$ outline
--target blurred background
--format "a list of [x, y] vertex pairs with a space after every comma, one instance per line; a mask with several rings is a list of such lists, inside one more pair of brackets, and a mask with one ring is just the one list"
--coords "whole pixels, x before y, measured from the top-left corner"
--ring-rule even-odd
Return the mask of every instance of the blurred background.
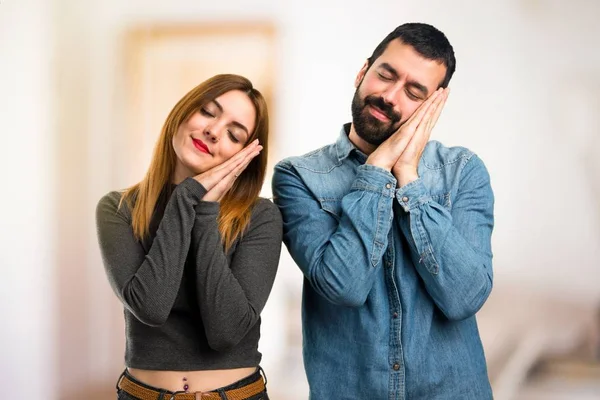
[[[123, 368], [124, 335], [122, 309], [107, 283], [97, 247], [94, 218], [95, 204], [104, 193], [136, 183], [146, 170], [153, 146], [169, 110], [184, 93], [216, 72], [246, 74], [268, 98], [272, 119], [269, 177], [275, 162], [287, 156], [298, 155], [335, 141], [342, 123], [349, 121], [354, 77], [380, 40], [400, 23], [415, 21], [431, 23], [446, 33], [454, 47], [458, 63], [450, 98], [432, 137], [448, 145], [464, 145], [479, 154], [490, 171], [496, 198], [496, 224], [493, 236], [495, 288], [478, 317], [496, 400], [600, 399], [600, 52], [598, 47], [600, 2], [589, 0], [422, 1], [380, 0], [140, 1], [0, 0], [0, 117], [2, 190], [0, 236], [0, 319], [0, 385], [11, 398], [42, 397], [48, 399], [114, 399], [114, 384]], [[263, 315], [261, 349], [272, 398], [284, 400], [308, 399], [301, 355], [300, 300], [302, 277], [284, 248], [276, 284]], [[263, 196], [270, 196], [270, 182], [264, 185]]]

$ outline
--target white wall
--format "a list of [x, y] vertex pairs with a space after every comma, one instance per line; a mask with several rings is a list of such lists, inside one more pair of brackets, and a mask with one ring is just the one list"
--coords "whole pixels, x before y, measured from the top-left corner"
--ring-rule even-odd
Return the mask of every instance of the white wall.
[[0, 280], [0, 319], [4, 322], [0, 334], [0, 384], [10, 393], [24, 388], [31, 393], [43, 393], [54, 390], [56, 309], [54, 304], [55, 282], [53, 275], [56, 261], [53, 236], [55, 201], [54, 146], [52, 105], [54, 100], [52, 70], [53, 33], [52, 28], [52, 7], [42, 0], [27, 0], [18, 2], [0, 1], [0, 130], [2, 154], [0, 161], [2, 180], [0, 239], [0, 264], [3, 276]]

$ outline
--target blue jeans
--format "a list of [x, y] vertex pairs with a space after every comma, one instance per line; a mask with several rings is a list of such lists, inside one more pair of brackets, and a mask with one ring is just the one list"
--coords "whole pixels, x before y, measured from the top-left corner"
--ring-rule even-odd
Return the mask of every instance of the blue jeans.
[[[261, 377], [261, 372], [264, 377], [266, 386], [267, 380], [263, 370], [259, 367], [255, 372], [247, 377], [224, 387], [213, 390], [212, 392], [218, 392], [222, 400], [227, 400], [226, 391], [243, 387], [252, 383]], [[165, 394], [157, 400], [169, 400], [170, 396], [174, 394], [173, 392], [151, 386], [137, 380], [130, 375], [126, 368], [122, 376], [125, 376], [134, 382], [139, 385]], [[137, 398], [117, 387], [117, 400], [139, 400]], [[266, 388], [265, 390], [253, 396], [247, 398], [246, 400], [269, 400]], [[120, 376], [116, 384], [121, 380]]]

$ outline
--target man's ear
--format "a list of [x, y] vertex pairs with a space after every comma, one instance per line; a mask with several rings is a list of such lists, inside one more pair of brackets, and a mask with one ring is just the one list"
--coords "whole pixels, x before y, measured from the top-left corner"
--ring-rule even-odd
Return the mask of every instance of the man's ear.
[[369, 64], [367, 59], [359, 72], [355, 80], [355, 88], [359, 88], [358, 87], [362, 81], [369, 67]]

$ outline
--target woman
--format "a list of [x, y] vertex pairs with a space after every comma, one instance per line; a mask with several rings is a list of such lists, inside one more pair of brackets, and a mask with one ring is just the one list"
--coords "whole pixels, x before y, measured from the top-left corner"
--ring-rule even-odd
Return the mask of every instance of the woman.
[[257, 350], [260, 333], [260, 315], [272, 287], [280, 255], [282, 228], [281, 216], [273, 202], [258, 197], [264, 180], [267, 160], [268, 118], [265, 100], [246, 78], [235, 75], [217, 75], [194, 88], [177, 103], [166, 120], [149, 169], [143, 180], [124, 192], [111, 192], [101, 199], [97, 208], [97, 228], [100, 247], [107, 275], [114, 292], [124, 305], [126, 332], [125, 370], [117, 382], [118, 399], [268, 399], [259, 363], [262, 355]]

